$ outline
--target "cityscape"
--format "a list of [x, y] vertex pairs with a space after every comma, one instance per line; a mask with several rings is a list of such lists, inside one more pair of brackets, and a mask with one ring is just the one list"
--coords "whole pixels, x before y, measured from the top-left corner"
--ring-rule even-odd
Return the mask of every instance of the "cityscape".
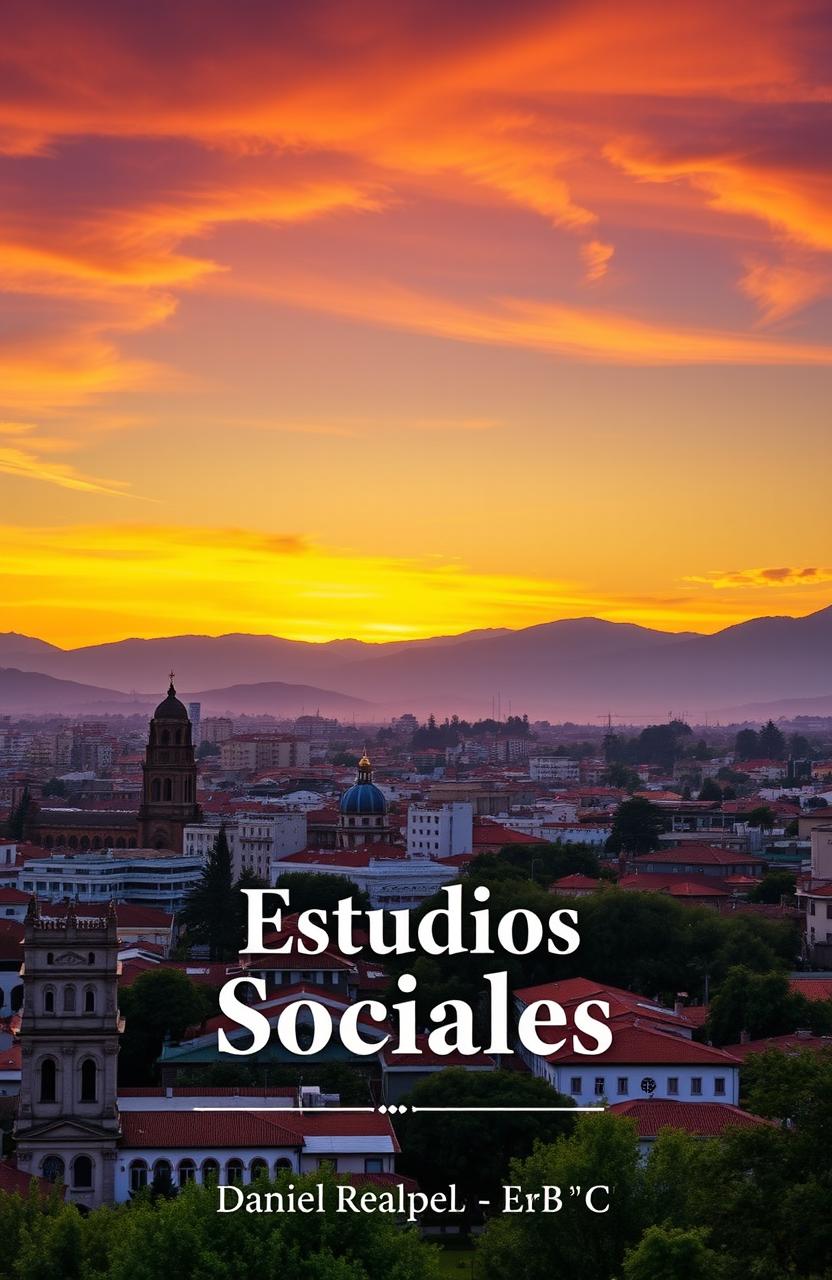
[[[84, 1213], [117, 1205], [184, 1203], [185, 1194], [217, 1184], [260, 1196], [271, 1179], [334, 1177], [389, 1200], [391, 1213], [461, 1266], [477, 1241], [477, 1262], [491, 1268], [500, 1236], [487, 1208], [511, 1173], [510, 1158], [538, 1159], [548, 1133], [555, 1152], [586, 1140], [563, 1119], [569, 1108], [621, 1125], [632, 1146], [633, 1178], [645, 1177], [673, 1137], [709, 1147], [792, 1133], [794, 1101], [783, 1093], [789, 1073], [818, 1085], [832, 1073], [832, 719], [822, 715], [704, 725], [674, 717], [639, 727], [609, 714], [589, 724], [530, 719], [523, 711], [475, 721], [400, 713], [382, 724], [308, 713], [281, 720], [267, 714], [204, 715], [200, 702], [180, 700], [173, 670], [151, 715], [6, 715], [0, 723], [2, 1047], [0, 1093], [6, 1148], [0, 1183], [6, 1194], [52, 1196]], [[418, 920], [454, 884], [467, 896], [486, 885], [495, 905], [545, 916], [558, 907], [577, 909], [583, 942], [569, 958], [507, 955], [470, 964], [376, 954], [360, 931], [358, 955], [340, 951], [336, 936], [312, 959], [302, 944], [298, 912], [350, 899], [361, 911], [406, 912]], [[358, 1016], [367, 1049], [359, 1056], [335, 1038], [306, 1057], [313, 1033], [309, 1001], [323, 1006], [334, 1028], [356, 1002], [389, 1001], [404, 964], [420, 973], [418, 1053], [399, 1053], [392, 1022]], [[569, 1026], [584, 1002], [604, 1002], [612, 1040], [598, 1056], [582, 1057], [571, 1042], [533, 1052], [516, 1039], [519, 1017], [539, 1001], [555, 1001]], [[476, 1051], [441, 1055], [428, 1046], [427, 1017], [433, 1002], [459, 996], [478, 1009]], [[492, 1126], [451, 1154], [456, 1115], [419, 1115], [419, 1105], [440, 1109], [485, 1105], [538, 1108], [528, 1114], [503, 1113], [500, 1158], [482, 1159]], [[259, 954], [245, 951], [243, 887], [288, 889], [287, 911]], [[250, 1001], [272, 1030], [267, 1046], [249, 1056], [250, 1032], [219, 1011], [221, 986], [238, 978], [259, 979], [263, 997]], [[489, 971], [505, 963], [509, 974], [506, 1015], [514, 1029], [511, 1053], [488, 1054], [481, 1007]], [[446, 1158], [465, 1190], [465, 1210], [449, 1222], [431, 1210], [447, 1181]], [[295, 1053], [277, 1032], [283, 1011], [300, 1002]]]

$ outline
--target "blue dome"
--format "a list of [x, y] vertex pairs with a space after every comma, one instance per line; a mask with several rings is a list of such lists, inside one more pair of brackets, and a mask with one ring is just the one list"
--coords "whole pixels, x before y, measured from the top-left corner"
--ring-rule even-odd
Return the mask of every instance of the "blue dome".
[[357, 782], [342, 795], [340, 802], [340, 814], [345, 815], [385, 815], [387, 806], [384, 794], [373, 782]]

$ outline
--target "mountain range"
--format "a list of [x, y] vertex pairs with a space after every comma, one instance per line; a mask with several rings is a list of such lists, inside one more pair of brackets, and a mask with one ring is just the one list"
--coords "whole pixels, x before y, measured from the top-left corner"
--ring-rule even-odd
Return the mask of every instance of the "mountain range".
[[146, 710], [162, 693], [172, 666], [183, 698], [203, 703], [203, 714], [257, 712], [287, 715], [316, 711], [344, 719], [380, 719], [409, 710], [418, 715], [456, 713], [467, 717], [491, 715], [496, 706], [556, 721], [585, 721], [611, 713], [636, 722], [666, 717], [670, 710], [694, 720], [763, 703], [777, 705], [780, 715], [824, 713], [832, 688], [832, 606], [804, 617], [761, 617], [710, 634], [674, 633], [593, 618], [561, 620], [517, 630], [493, 629], [422, 640], [373, 644], [349, 639], [315, 644], [266, 635], [181, 636], [125, 640], [67, 650], [16, 632], [0, 635], [0, 712]]

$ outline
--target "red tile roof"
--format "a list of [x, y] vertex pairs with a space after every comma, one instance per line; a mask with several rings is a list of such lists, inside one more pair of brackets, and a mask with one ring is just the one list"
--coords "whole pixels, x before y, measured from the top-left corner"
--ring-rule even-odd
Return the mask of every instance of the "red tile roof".
[[727, 1046], [726, 1050], [736, 1057], [743, 1060], [750, 1055], [773, 1049], [790, 1054], [806, 1050], [818, 1052], [832, 1050], [832, 1037], [808, 1035], [794, 1033], [785, 1035], [770, 1037]]
[[732, 1105], [720, 1103], [679, 1101], [656, 1098], [634, 1100], [613, 1104], [608, 1109], [615, 1114], [627, 1116], [635, 1121], [639, 1139], [644, 1140], [655, 1138], [663, 1128], [679, 1129], [698, 1137], [719, 1137], [730, 1127], [752, 1128], [773, 1123]]
[[579, 977], [557, 981], [517, 990], [513, 994], [526, 1006], [538, 1000], [550, 1000], [558, 1002], [565, 1008], [589, 999], [600, 999], [609, 1003], [611, 1019], [626, 1017], [676, 1028], [684, 1033], [692, 1032], [694, 1024], [688, 1019], [685, 1009], [677, 1012], [646, 996], [584, 978]]
[[10, 1194], [16, 1194], [26, 1198], [30, 1193], [34, 1181], [36, 1192], [45, 1198], [55, 1191], [55, 1185], [44, 1179], [21, 1171], [9, 1161], [3, 1159], [0, 1163], [0, 1191]]
[[334, 1137], [390, 1137], [394, 1152], [399, 1150], [390, 1119], [375, 1112], [360, 1113], [328, 1112], [307, 1113], [275, 1111], [269, 1112], [230, 1109], [219, 1111], [125, 1111], [121, 1113], [122, 1145], [131, 1148], [191, 1148], [302, 1147], [307, 1138]]
[[807, 999], [817, 1001], [832, 1000], [832, 976], [828, 978], [813, 978], [793, 977], [790, 981], [790, 988], [792, 992], [802, 995]]

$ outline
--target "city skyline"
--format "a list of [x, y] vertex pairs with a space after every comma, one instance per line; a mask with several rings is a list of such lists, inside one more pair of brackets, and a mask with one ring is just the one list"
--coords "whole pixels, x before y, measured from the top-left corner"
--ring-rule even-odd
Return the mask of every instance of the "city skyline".
[[812, 614], [832, 599], [828, 504], [814, 477], [829, 456], [832, 181], [823, 141], [829, 125], [828, 16], [812, 2], [755, 6], [561, 5], [357, 6], [173, 5], [162, 14], [88, 2], [71, 8], [15, 6], [0, 56], [0, 469], [4, 626], [69, 647], [135, 636], [251, 631], [307, 640], [397, 640], [590, 615], [670, 630], [711, 632], [755, 616]]

